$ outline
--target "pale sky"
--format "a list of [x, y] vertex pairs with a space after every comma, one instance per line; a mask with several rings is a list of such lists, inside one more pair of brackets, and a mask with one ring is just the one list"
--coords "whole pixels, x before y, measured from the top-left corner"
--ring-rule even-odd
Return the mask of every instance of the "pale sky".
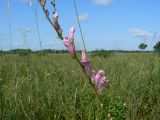
[[[138, 50], [138, 45], [146, 39], [148, 40], [144, 41], [148, 44], [147, 50], [151, 50], [153, 46], [158, 40], [158, 35], [160, 32], [160, 23], [159, 25], [160, 17], [159, 13], [160, 9], [160, 0], [76, 0], [81, 25], [83, 34], [85, 39], [86, 46], [88, 50], [100, 49], [113, 50]], [[33, 50], [38, 50], [40, 48], [36, 26], [35, 16], [33, 11], [36, 7], [36, 0], [32, 0], [32, 9], [29, 5], [29, 2], [25, 0], [11, 0], [11, 18], [10, 16], [11, 24], [12, 38], [13, 44], [13, 48], [24, 48], [25, 44], [24, 39], [20, 30], [25, 28], [31, 31], [30, 33], [27, 33], [27, 39], [28, 47]], [[75, 26], [76, 30], [75, 37], [75, 42], [78, 50], [83, 48], [83, 47], [79, 29], [76, 18], [75, 11], [73, 4], [73, 0], [56, 0], [56, 4], [59, 15], [59, 22], [63, 30], [64, 35], [68, 37], [70, 27]], [[62, 43], [58, 40], [55, 32], [44, 16], [42, 11], [38, 5], [38, 20], [41, 42], [42, 40], [43, 49], [65, 49]], [[0, 0], [0, 49], [6, 50], [10, 49], [9, 29], [8, 14], [8, 5], [7, 0]], [[154, 40], [152, 39], [155, 32], [158, 32], [157, 36]], [[52, 9], [48, 1], [47, 7], [51, 11]], [[52, 18], [52, 13], [50, 13], [50, 17]]]

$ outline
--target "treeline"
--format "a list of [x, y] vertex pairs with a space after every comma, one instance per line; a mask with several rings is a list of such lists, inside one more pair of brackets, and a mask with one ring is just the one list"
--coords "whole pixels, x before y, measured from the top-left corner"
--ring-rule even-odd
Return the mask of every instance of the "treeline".
[[0, 50], [0, 53], [9, 54], [31, 54], [44, 53], [44, 54], [47, 53], [67, 53], [67, 50], [58, 50], [52, 49], [54, 50], [50, 49], [47, 49], [34, 51], [30, 49], [15, 49], [11, 50], [5, 51]]
[[[5, 51], [1, 50], [0, 49], [0, 53], [9, 54], [21, 54], [26, 53], [30, 54], [43, 53], [68, 53], [68, 51], [66, 50], [62, 50], [48, 49], [34, 51], [30, 49], [14, 49], [12, 50]], [[120, 50], [109, 50], [99, 49], [95, 49], [97, 50], [89, 51], [89, 53], [92, 53], [96, 55], [97, 54], [103, 54], [108, 53], [106, 54], [119, 53], [136, 53], [143, 52], [138, 50], [134, 51]], [[152, 52], [156, 52], [154, 51], [142, 51], [146, 53]], [[81, 50], [77, 51], [79, 53], [82, 51], [79, 51]]]
[[[63, 50], [47, 49], [34, 51], [30, 49], [12, 49], [14, 50], [4, 51], [0, 50], [0, 54], [17, 54], [21, 55], [36, 54], [59, 54], [68, 53], [68, 52], [67, 50]], [[139, 50], [135, 51], [117, 50], [109, 50], [99, 49], [95, 49], [97, 50], [89, 51], [89, 52], [93, 57], [100, 56], [104, 57], [108, 57], [114, 54], [115, 53], [141, 53], [142, 51], [137, 51]], [[143, 51], [144, 54], [145, 53], [151, 53], [156, 51]], [[76, 52], [78, 53], [82, 54], [81, 53], [80, 49], [79, 51]]]

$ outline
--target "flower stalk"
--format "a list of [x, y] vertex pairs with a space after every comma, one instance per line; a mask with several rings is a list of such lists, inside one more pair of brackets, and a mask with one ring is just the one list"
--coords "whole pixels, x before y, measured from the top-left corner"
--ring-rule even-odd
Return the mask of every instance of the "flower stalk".
[[54, 12], [53, 19], [54, 19], [53, 23], [49, 16], [49, 13], [47, 9], [45, 9], [46, 0], [38, 0], [45, 15], [47, 19], [52, 26], [55, 30], [57, 34], [59, 39], [63, 41], [63, 43], [67, 49], [68, 51], [73, 57], [81, 67], [84, 73], [87, 77], [89, 81], [89, 82], [93, 88], [95, 92], [97, 98], [100, 104], [101, 104], [100, 97], [99, 99], [99, 94], [103, 91], [104, 87], [108, 82], [108, 81], [104, 75], [104, 71], [103, 70], [99, 70], [97, 73], [96, 71], [91, 69], [90, 60], [87, 60], [86, 57], [85, 49], [83, 50], [82, 51], [82, 61], [80, 61], [76, 53], [76, 49], [74, 43], [74, 36], [75, 28], [73, 27], [72, 26], [69, 33], [69, 37], [63, 37], [62, 30], [58, 22], [58, 13], [55, 7], [55, 2], [54, 0], [50, 1], [54, 8]]

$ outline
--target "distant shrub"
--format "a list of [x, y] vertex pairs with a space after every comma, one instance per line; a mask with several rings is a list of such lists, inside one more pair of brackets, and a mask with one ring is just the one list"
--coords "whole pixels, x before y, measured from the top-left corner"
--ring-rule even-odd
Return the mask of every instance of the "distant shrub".
[[139, 49], [144, 50], [147, 48], [147, 44], [143, 43], [142, 42], [139, 46]]
[[158, 41], [153, 48], [155, 49], [153, 50], [160, 52], [160, 41]]

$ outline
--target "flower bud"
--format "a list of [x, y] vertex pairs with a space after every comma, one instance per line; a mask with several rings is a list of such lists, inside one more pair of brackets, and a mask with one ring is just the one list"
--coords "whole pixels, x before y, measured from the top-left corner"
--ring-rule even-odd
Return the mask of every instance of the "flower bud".
[[70, 29], [70, 39], [74, 39], [74, 35], [75, 29], [76, 28], [72, 27]]
[[55, 21], [58, 21], [58, 12], [56, 10], [53, 17]]
[[40, 3], [43, 8], [44, 6], [45, 8], [46, 0], [40, 0]]

